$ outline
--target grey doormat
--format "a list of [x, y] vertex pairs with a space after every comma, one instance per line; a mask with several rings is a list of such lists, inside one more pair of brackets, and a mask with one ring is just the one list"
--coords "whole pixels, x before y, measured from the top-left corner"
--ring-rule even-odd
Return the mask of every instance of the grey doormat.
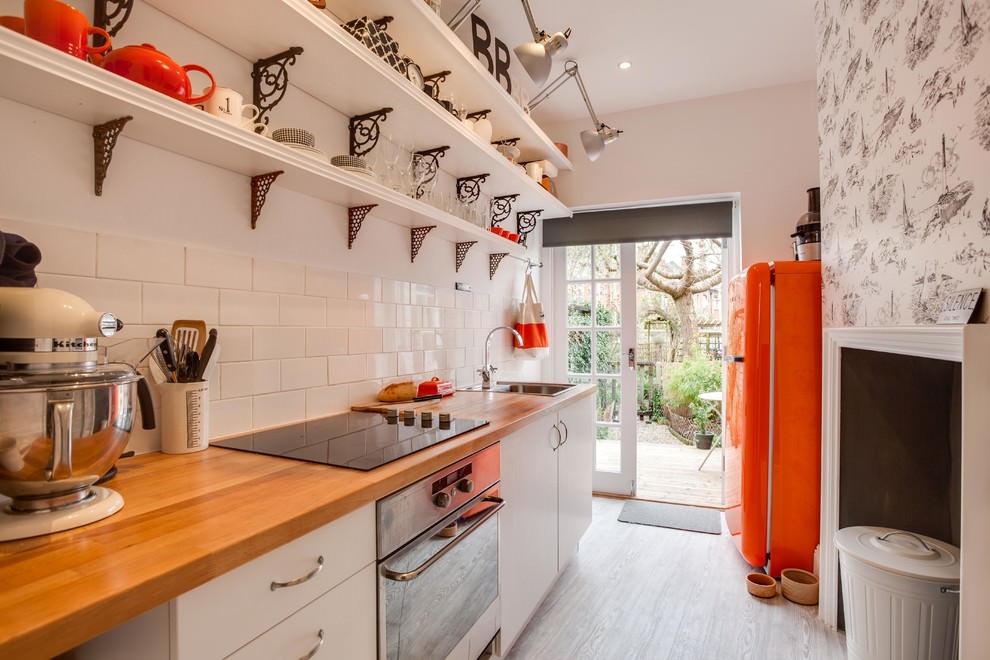
[[683, 505], [634, 500], [627, 500], [618, 517], [619, 521], [624, 522], [672, 528], [718, 535], [721, 534], [720, 512], [716, 509]]

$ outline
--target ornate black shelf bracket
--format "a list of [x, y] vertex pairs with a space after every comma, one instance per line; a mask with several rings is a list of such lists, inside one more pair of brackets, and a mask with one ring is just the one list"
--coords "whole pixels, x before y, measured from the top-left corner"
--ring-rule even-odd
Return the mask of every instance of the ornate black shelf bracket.
[[[127, 21], [133, 8], [133, 0], [94, 0], [94, 16], [93, 25], [107, 31], [114, 38]], [[94, 47], [100, 47], [103, 43], [103, 36], [95, 35], [94, 40]]]
[[348, 249], [351, 249], [354, 242], [361, 228], [363, 221], [371, 210], [377, 206], [377, 204], [364, 205], [348, 208]]
[[501, 262], [509, 253], [489, 253], [490, 265], [490, 280], [492, 280]]
[[470, 248], [479, 241], [469, 241], [465, 242], [456, 242], [456, 259], [455, 272], [459, 272], [462, 265]]
[[254, 176], [251, 179], [252, 206], [251, 209], [251, 228], [255, 229], [268, 193], [272, 184], [285, 171], [280, 170]]
[[517, 232], [519, 235], [519, 244], [526, 245], [526, 236], [535, 229], [538, 217], [542, 214], [543, 209], [529, 211], [517, 212]]
[[492, 112], [491, 109], [486, 109], [475, 112], [467, 113], [466, 118], [474, 120], [484, 119]]
[[349, 122], [349, 133], [350, 137], [349, 152], [351, 156], [363, 156], [374, 149], [380, 137], [380, 123], [386, 121], [388, 114], [394, 110], [390, 107], [384, 107], [378, 110], [360, 115], [352, 116]]
[[117, 139], [125, 124], [131, 120], [132, 116], [125, 116], [94, 126], [92, 133], [94, 141], [95, 187], [95, 196], [102, 196], [103, 183], [107, 175], [113, 152]]
[[514, 137], [512, 138], [506, 138], [498, 140], [492, 141], [491, 144], [496, 146], [500, 145], [517, 146], [517, 143], [522, 139], [518, 137]]
[[424, 83], [431, 84], [438, 84], [446, 81], [447, 76], [451, 75], [451, 71], [447, 70], [444, 70], [439, 72], [432, 74], [424, 76]]
[[287, 89], [289, 80], [288, 73], [288, 67], [295, 64], [297, 56], [305, 52], [302, 47], [294, 46], [287, 50], [267, 58], [258, 60], [254, 63], [252, 72], [253, 88], [253, 103], [259, 108], [260, 112], [257, 121], [265, 124], [269, 123], [268, 112], [280, 102]]
[[517, 194], [497, 196], [492, 198], [491, 211], [491, 222], [492, 226], [497, 226], [511, 215], [512, 209], [512, 203], [520, 196]]
[[470, 204], [475, 202], [479, 199], [481, 192], [480, 184], [485, 181], [490, 175], [486, 173], [467, 177], [461, 177], [456, 180], [456, 191], [458, 199], [462, 202]]
[[416, 189], [416, 199], [421, 198], [425, 191], [425, 187], [435, 179], [439, 170], [439, 159], [443, 157], [450, 146], [443, 146], [425, 150], [417, 151], [413, 153], [414, 159], [414, 168], [426, 168], [423, 172], [424, 176], [419, 182]]
[[425, 237], [435, 226], [423, 226], [419, 227], [411, 227], [411, 262], [413, 263], [421, 248]]

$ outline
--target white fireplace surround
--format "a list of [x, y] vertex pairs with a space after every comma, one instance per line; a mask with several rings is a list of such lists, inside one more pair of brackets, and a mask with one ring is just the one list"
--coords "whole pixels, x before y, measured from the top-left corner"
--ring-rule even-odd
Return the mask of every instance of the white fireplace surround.
[[990, 404], [990, 325], [966, 325], [960, 326], [867, 327], [825, 329], [823, 345], [822, 517], [821, 523], [819, 616], [832, 627], [837, 626], [838, 604], [838, 555], [833, 540], [838, 527], [839, 487], [840, 374], [842, 349], [848, 348], [884, 352], [958, 362], [962, 363], [961, 447], [961, 545], [960, 658], [977, 658], [990, 647], [990, 627], [985, 625], [986, 612], [990, 607], [990, 563], [986, 559], [990, 552]]

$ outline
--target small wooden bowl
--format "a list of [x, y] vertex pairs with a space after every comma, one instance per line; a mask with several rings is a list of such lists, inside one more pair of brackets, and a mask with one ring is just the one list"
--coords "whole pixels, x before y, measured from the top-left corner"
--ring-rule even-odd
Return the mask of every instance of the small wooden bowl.
[[751, 595], [761, 598], [770, 598], [775, 596], [777, 592], [777, 585], [776, 580], [772, 577], [763, 573], [752, 572], [746, 576], [748, 590]]
[[818, 603], [819, 595], [819, 581], [817, 576], [805, 570], [794, 568], [781, 570], [781, 590], [784, 597], [793, 602], [804, 605], [814, 605]]

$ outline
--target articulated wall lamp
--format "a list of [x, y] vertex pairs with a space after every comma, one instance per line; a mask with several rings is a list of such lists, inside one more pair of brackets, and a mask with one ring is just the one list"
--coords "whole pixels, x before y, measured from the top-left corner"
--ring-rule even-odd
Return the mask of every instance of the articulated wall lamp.
[[[550, 35], [537, 26], [530, 7], [528, 0], [522, 0], [523, 5], [534, 41], [522, 44], [513, 49], [522, 66], [533, 80], [536, 85], [540, 86], [546, 83], [551, 70], [553, 58], [563, 52], [567, 46], [567, 40], [572, 32], [570, 28]], [[457, 30], [477, 8], [483, 0], [467, 0], [463, 6], [458, 10], [448, 23], [451, 30]]]
[[603, 153], [606, 145], [616, 140], [623, 131], [609, 127], [599, 120], [593, 108], [578, 69], [578, 62], [569, 59], [565, 64], [564, 71], [533, 98], [529, 104], [531, 110], [544, 101], [570, 78], [574, 79], [580, 91], [594, 125], [594, 130], [586, 130], [581, 132], [581, 138], [584, 149], [591, 162], [597, 160]]

